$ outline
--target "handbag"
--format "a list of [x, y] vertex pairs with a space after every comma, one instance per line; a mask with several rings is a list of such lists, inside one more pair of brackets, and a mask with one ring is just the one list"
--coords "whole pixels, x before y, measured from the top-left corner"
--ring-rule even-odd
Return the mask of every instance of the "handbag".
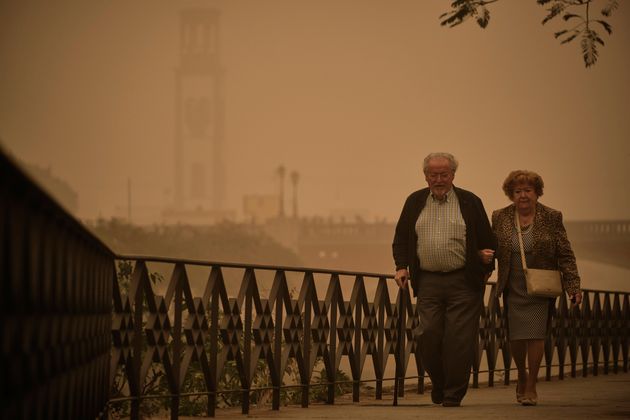
[[553, 298], [561, 295], [563, 291], [561, 280], [561, 273], [557, 270], [535, 269], [527, 268], [519, 218], [517, 213], [515, 212], [516, 225], [518, 233], [519, 244], [523, 269], [525, 275], [527, 294], [531, 296], [546, 297]]

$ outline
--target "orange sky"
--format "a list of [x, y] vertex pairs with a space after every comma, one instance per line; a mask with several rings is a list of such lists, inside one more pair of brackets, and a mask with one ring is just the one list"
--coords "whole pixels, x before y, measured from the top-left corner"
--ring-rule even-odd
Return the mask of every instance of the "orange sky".
[[630, 147], [630, 5], [623, 4], [612, 18], [613, 36], [605, 35], [599, 63], [588, 71], [583, 65], [578, 42], [561, 46], [552, 33], [565, 27], [561, 21], [541, 26], [544, 10], [533, 1], [504, 0], [492, 5], [490, 26], [482, 31], [472, 21], [453, 29], [440, 27], [438, 17], [451, 2], [443, 0], [319, 0], [129, 1], [88, 2], [77, 0], [16, 2], [1, 0], [0, 7], [0, 142], [22, 160], [50, 168], [79, 192], [79, 217], [88, 218], [117, 214], [126, 206], [128, 177], [132, 179], [135, 213], [146, 222], [171, 199], [173, 186], [174, 70], [178, 64], [178, 13], [183, 8], [203, 6], [221, 10], [222, 63], [226, 71], [226, 207], [240, 211], [244, 194], [276, 192], [274, 169], [280, 164], [300, 172], [300, 212], [304, 215], [328, 215], [332, 210], [359, 211], [368, 216], [395, 220], [408, 193], [425, 185], [419, 171], [422, 158], [431, 151], [451, 151], [462, 163], [454, 183], [480, 194], [488, 211], [508, 204], [499, 187], [511, 169], [533, 169], [542, 175], [546, 183], [544, 203], [562, 210], [566, 219], [628, 219], [630, 203], [628, 190]]

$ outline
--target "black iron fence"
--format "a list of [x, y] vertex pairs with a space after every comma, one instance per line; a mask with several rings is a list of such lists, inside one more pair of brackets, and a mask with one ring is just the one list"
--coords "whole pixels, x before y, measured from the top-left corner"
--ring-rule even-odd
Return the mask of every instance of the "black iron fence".
[[[252, 392], [269, 391], [272, 408], [279, 409], [281, 402], [281, 389], [300, 388], [302, 407], [309, 406], [310, 389], [314, 386], [327, 386], [327, 402], [334, 403], [335, 388], [342, 383], [351, 383], [354, 399], [358, 401], [363, 368], [369, 357], [374, 369], [377, 399], [381, 397], [385, 370], [389, 357], [396, 353], [396, 323], [399, 315], [396, 305], [391, 303], [389, 282], [384, 275], [298, 268], [229, 264], [154, 258], [120, 257], [134, 265], [126, 295], [114, 290], [114, 359], [124, 370], [129, 393], [127, 397], [116, 398], [114, 402], [130, 400], [132, 418], [138, 410], [149, 367], [153, 363], [158, 363], [171, 395], [170, 409], [176, 418], [181, 396], [207, 395], [207, 415], [214, 416], [218, 394], [240, 392], [243, 413], [249, 412]], [[171, 273], [162, 296], [154, 292], [156, 285], [151, 279], [150, 263], [172, 266], [161, 269]], [[203, 375], [202, 389], [184, 389], [186, 376], [193, 367]], [[230, 362], [235, 370], [229, 374], [239, 378], [236, 388], [222, 389], [219, 385]], [[206, 267], [206, 278], [194, 286], [202, 293], [195, 294], [187, 271]], [[324, 380], [315, 385], [310, 383], [316, 366], [323, 366], [325, 373]], [[352, 379], [338, 378], [342, 358], [346, 358]], [[260, 368], [266, 373], [269, 383], [261, 387], [253, 383]], [[239, 280], [228, 283], [240, 285], [239, 290], [229, 294], [226, 271]], [[405, 365], [415, 349], [415, 342], [408, 341], [404, 357]], [[415, 327], [417, 321], [410, 309], [407, 329]], [[365, 291], [367, 282], [372, 282], [375, 289], [373, 296]], [[296, 374], [289, 377], [285, 374], [292, 364]], [[316, 289], [324, 284], [325, 290], [322, 299]], [[346, 281], [352, 282], [351, 290], [343, 286]]]
[[[111, 372], [130, 385], [112, 400], [112, 405], [129, 401], [132, 418], [141, 411], [141, 401], [155, 396], [144, 392], [148, 378], [155, 386], [157, 373], [164, 385], [162, 398], [167, 398], [172, 417], [177, 418], [183, 399], [205, 396], [203, 413], [213, 417], [221, 395], [238, 393], [237, 404], [248, 414], [253, 400], [266, 401], [259, 394], [266, 394], [273, 409], [280, 409], [283, 389], [299, 388], [301, 406], [308, 407], [315, 389], [324, 388], [323, 401], [333, 404], [338, 386], [350, 385], [354, 402], [360, 400], [362, 384], [373, 383], [372, 397], [382, 399], [384, 383], [394, 381], [392, 366], [399, 363], [404, 376], [397, 387], [404, 394], [404, 380], [416, 380], [418, 392], [424, 392], [424, 372], [419, 357], [413, 357], [419, 348], [411, 333], [418, 323], [415, 303], [406, 290], [403, 294], [405, 312], [399, 314], [399, 290], [388, 275], [301, 268], [231, 264], [149, 257], [119, 256], [124, 270], [119, 270], [119, 277], [129, 276], [127, 294], [114, 290], [114, 363], [120, 368]], [[581, 307], [571, 307], [565, 296], [558, 299], [550, 335], [547, 339], [544, 365], [548, 380], [554, 373], [563, 379], [567, 368], [572, 376], [623, 371], [628, 371], [628, 336], [630, 325], [630, 293], [585, 290]], [[496, 284], [489, 284], [486, 290], [486, 305], [480, 320], [478, 352], [473, 370], [473, 386], [478, 386], [481, 378], [492, 387], [497, 373], [507, 385], [510, 379], [511, 364], [503, 310], [494, 294]], [[400, 318], [404, 326], [400, 341], [396, 329]], [[202, 378], [195, 384], [186, 378], [192, 375]], [[268, 380], [263, 384], [256, 380], [259, 373]], [[292, 363], [295, 375], [287, 375]], [[151, 365], [160, 367], [149, 373]], [[188, 274], [195, 271], [195, 280]], [[370, 367], [369, 376], [363, 371]]]
[[109, 398], [108, 372], [110, 368], [112, 291], [112, 282], [114, 278], [114, 254], [53, 201], [26, 176], [0, 151], [0, 312], [1, 316], [0, 375], [0, 413], [2, 419], [81, 418], [95, 418], [105, 412]]
[[[213, 417], [218, 406], [239, 405], [246, 414], [253, 404], [279, 408], [286, 401], [298, 402], [305, 408], [316, 398], [333, 404], [341, 388], [347, 387], [357, 402], [367, 389], [372, 398], [382, 399], [386, 382], [392, 384], [395, 364], [404, 380], [417, 382], [417, 392], [424, 392], [424, 371], [416, 354], [418, 347], [411, 333], [417, 325], [416, 306], [407, 292], [402, 294], [404, 313], [399, 313], [399, 292], [388, 275], [289, 267], [232, 264], [138, 256], [116, 256], [28, 179], [7, 157], [0, 153], [0, 213], [1, 335], [0, 388], [2, 418], [92, 418], [123, 413], [138, 419], [144, 410], [169, 410], [173, 419], [194, 409]], [[565, 297], [559, 298], [545, 353], [546, 376], [582, 375], [628, 371], [628, 338], [630, 331], [630, 293], [586, 290], [581, 308], [570, 307]], [[473, 387], [483, 379], [492, 387], [496, 377], [509, 383], [511, 367], [503, 312], [491, 283], [486, 289], [486, 306], [480, 319], [478, 352], [473, 369]], [[403, 326], [401, 337], [397, 331], [399, 319]]]

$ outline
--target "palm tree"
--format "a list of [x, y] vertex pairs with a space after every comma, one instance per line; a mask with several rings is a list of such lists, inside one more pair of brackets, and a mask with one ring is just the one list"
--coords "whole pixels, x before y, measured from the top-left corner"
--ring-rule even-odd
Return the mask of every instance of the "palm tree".
[[293, 191], [293, 215], [292, 213], [293, 218], [297, 219], [298, 217], [298, 198], [297, 189], [299, 178], [299, 173], [295, 170], [291, 172], [290, 177], [292, 183]]
[[281, 218], [285, 216], [284, 211], [284, 181], [286, 173], [286, 169], [283, 165], [279, 165], [276, 170], [276, 174], [279, 179], [279, 211], [278, 216]]

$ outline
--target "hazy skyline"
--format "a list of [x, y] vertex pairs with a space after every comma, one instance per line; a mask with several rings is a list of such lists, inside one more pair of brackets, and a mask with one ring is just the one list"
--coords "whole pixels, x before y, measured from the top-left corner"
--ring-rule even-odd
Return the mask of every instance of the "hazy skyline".
[[242, 195], [276, 193], [275, 168], [281, 164], [300, 173], [300, 214], [327, 216], [332, 210], [361, 211], [373, 217], [395, 220], [408, 193], [426, 185], [421, 174], [421, 159], [431, 151], [450, 151], [461, 161], [454, 184], [474, 191], [483, 199], [488, 212], [508, 204], [500, 185], [511, 169], [533, 169], [542, 175], [547, 186], [541, 202], [562, 210], [567, 220], [628, 219], [630, 199], [625, 183], [629, 177], [630, 137], [630, 5], [623, 3], [610, 20], [614, 34], [605, 37], [598, 64], [585, 70], [578, 41], [561, 46], [552, 33], [564, 27], [561, 21], [541, 26], [545, 11], [533, 1], [502, 1], [492, 5], [490, 25], [483, 31], [472, 21], [450, 30], [439, 25], [438, 15], [448, 9], [450, 1], [318, 0], [127, 2], [40, 1], [26, 2], [0, 1], [0, 136], [3, 145], [24, 161], [45, 167], [70, 184], [79, 195], [79, 218], [109, 217], [127, 206], [127, 178], [132, 178], [134, 211], [141, 216], [143, 207], [159, 209], [173, 200], [174, 70], [178, 65], [179, 11], [191, 7], [215, 8], [221, 12], [221, 57], [225, 69], [226, 117], [225, 151], [227, 196], [225, 206], [240, 212]]

